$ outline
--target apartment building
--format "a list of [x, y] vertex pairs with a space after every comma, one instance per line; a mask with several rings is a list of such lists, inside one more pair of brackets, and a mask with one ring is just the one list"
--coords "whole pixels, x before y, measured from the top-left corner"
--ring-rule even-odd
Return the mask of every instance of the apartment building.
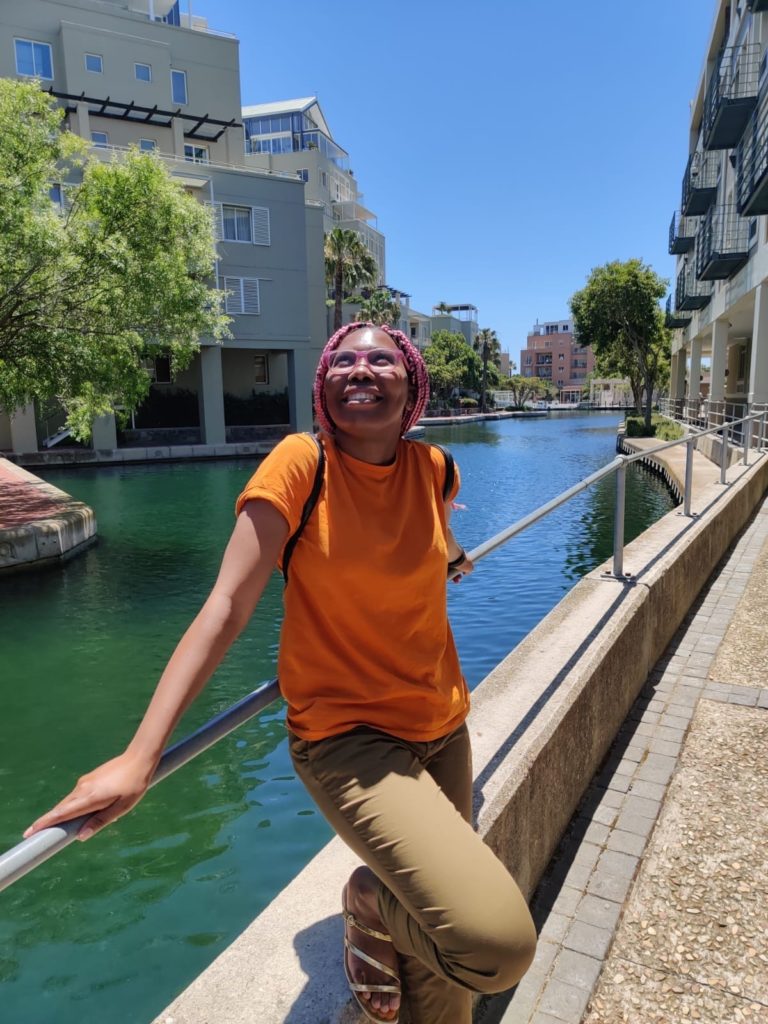
[[[187, 404], [188, 438], [212, 445], [246, 439], [249, 415], [257, 426], [262, 395], [288, 396], [287, 418], [294, 429], [312, 429], [311, 384], [320, 349], [327, 335], [323, 257], [324, 207], [307, 199], [305, 181], [293, 171], [259, 165], [246, 156], [241, 108], [238, 42], [235, 36], [210, 29], [204, 19], [192, 16], [170, 0], [39, 0], [24, 4], [1, 0], [0, 5], [0, 75], [25, 80], [36, 78], [66, 110], [68, 128], [89, 140], [97, 157], [113, 160], [130, 145], [159, 154], [190, 195], [212, 205], [217, 217], [219, 261], [216, 285], [227, 290], [226, 310], [233, 316], [232, 337], [221, 346], [203, 337], [201, 351], [190, 368], [172, 382], [161, 360], [155, 368], [153, 391], [171, 396], [183, 391], [198, 397]], [[31, 407], [0, 419], [0, 449], [36, 450], [47, 429]], [[113, 416], [95, 424], [93, 447], [114, 449], [118, 444]], [[52, 199], [61, 198], [61, 183], [52, 183]]]
[[[691, 112], [687, 163], [683, 175], [681, 204], [671, 219], [668, 249], [676, 258], [674, 291], [667, 301], [667, 324], [674, 328], [670, 392], [673, 400], [695, 403], [708, 396], [710, 420], [717, 424], [727, 401], [730, 415], [768, 402], [768, 111], [768, 0], [719, 0]], [[702, 362], [709, 363], [708, 384]]]
[[520, 353], [520, 375], [527, 377], [537, 377], [552, 383], [557, 389], [559, 401], [576, 404], [580, 401], [583, 388], [588, 374], [594, 370], [595, 359], [591, 347], [580, 345], [574, 334], [572, 321], [566, 318], [558, 320], [536, 323], [527, 337], [526, 347]]
[[434, 307], [430, 318], [431, 324], [431, 332], [442, 330], [463, 334], [468, 344], [473, 345], [478, 333], [478, 311], [476, 306], [468, 303], [451, 304], [440, 303]]

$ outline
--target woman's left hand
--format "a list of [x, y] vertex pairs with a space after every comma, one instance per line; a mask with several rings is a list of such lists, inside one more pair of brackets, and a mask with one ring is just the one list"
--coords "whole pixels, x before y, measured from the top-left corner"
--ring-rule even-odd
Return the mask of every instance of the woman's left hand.
[[474, 564], [462, 549], [460, 553], [461, 560], [455, 560], [450, 562], [448, 568], [448, 578], [455, 583], [459, 583], [464, 576], [472, 572], [474, 568]]

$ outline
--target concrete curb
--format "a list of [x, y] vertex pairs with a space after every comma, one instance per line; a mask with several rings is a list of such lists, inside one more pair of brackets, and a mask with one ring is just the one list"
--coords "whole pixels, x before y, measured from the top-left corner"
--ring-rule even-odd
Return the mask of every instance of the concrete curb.
[[[749, 468], [735, 467], [729, 471], [730, 488], [704, 487], [695, 494], [697, 517], [690, 520], [672, 511], [625, 549], [625, 566], [634, 576], [626, 583], [605, 575], [606, 563], [583, 580], [476, 689], [469, 723], [473, 741], [478, 831], [511, 870], [527, 896], [531, 896], [574, 812], [650, 672], [707, 579], [768, 488], [768, 456]], [[333, 840], [224, 953], [157, 1019], [156, 1024], [242, 1024], [256, 1017], [265, 1024], [348, 1024], [362, 1020], [350, 1002], [341, 968], [341, 924], [338, 912], [339, 890], [355, 859], [338, 840]]]
[[37, 503], [50, 505], [52, 514], [16, 525], [0, 528], [0, 574], [36, 569], [58, 563], [77, 554], [97, 540], [97, 522], [93, 510], [59, 489], [4, 459], [0, 459], [2, 475], [17, 486], [21, 485], [31, 505]]

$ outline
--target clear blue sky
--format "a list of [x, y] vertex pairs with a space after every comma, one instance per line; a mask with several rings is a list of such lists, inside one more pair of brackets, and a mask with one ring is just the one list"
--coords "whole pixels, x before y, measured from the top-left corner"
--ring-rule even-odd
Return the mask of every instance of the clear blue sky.
[[350, 164], [387, 240], [387, 283], [411, 294], [413, 307], [427, 312], [439, 301], [475, 303], [481, 326], [493, 327], [515, 360], [533, 322], [567, 315], [569, 296], [583, 285], [591, 268], [612, 259], [642, 258], [666, 278], [673, 275], [673, 258], [667, 254], [668, 224], [677, 205], [686, 161], [689, 113], [715, 11], [715, 0], [557, 0], [391, 1], [387, 4], [322, 4], [315, 0], [257, 3], [246, 0], [192, 0], [193, 12], [207, 17], [211, 27], [239, 36], [243, 104], [317, 95], [335, 139], [350, 153]]

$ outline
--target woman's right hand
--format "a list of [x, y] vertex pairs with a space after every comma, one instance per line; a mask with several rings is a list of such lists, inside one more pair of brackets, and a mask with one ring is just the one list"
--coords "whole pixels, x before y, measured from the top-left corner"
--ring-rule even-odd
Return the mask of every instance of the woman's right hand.
[[148, 788], [155, 769], [155, 764], [125, 753], [97, 767], [79, 779], [74, 789], [55, 806], [26, 829], [23, 838], [28, 838], [41, 830], [83, 815], [92, 814], [79, 830], [76, 838], [81, 840], [87, 839], [131, 810], [141, 799]]

